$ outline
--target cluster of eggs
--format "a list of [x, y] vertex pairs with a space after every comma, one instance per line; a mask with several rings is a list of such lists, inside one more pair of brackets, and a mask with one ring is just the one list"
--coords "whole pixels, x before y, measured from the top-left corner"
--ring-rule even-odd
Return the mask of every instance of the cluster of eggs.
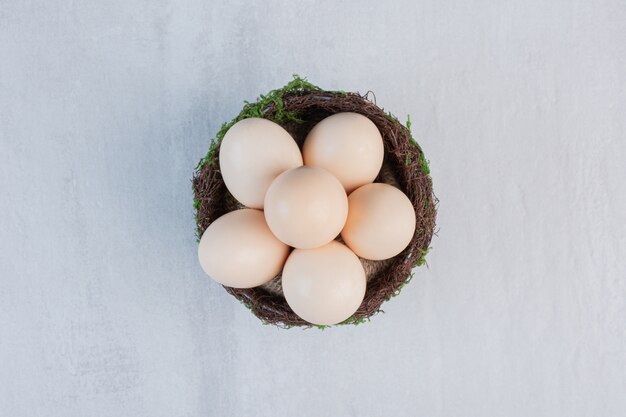
[[[366, 275], [360, 259], [379, 260], [391, 258], [404, 250], [411, 240], [415, 229], [415, 214], [412, 204], [404, 193], [391, 185], [373, 182], [381, 170], [384, 154], [383, 141], [379, 130], [371, 120], [357, 113], [336, 113], [315, 125], [306, 138], [301, 151], [289, 133], [277, 123], [261, 118], [250, 118], [239, 121], [228, 130], [222, 141], [219, 154], [220, 171], [227, 189], [245, 208], [229, 212], [213, 222], [202, 235], [198, 250], [201, 267], [214, 280], [226, 286], [237, 288], [250, 288], [265, 284], [282, 272], [282, 288], [285, 299], [294, 312], [303, 319], [314, 324], [336, 324], [352, 316], [363, 301], [366, 288]], [[339, 235], [345, 244], [336, 240]]]

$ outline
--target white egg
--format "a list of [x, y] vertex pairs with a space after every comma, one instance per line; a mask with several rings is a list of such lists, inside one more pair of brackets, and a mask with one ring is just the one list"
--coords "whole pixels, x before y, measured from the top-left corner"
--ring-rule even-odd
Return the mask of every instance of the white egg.
[[344, 242], [360, 257], [371, 260], [381, 260], [390, 258], [398, 254], [408, 246], [415, 232], [416, 222], [415, 211], [411, 202], [403, 192], [391, 185], [380, 183], [373, 183], [362, 186], [349, 195], [349, 214], [344, 228], [341, 233]]
[[280, 174], [289, 169], [301, 166], [303, 162], [301, 153], [296, 143], [288, 132], [279, 125], [269, 120], [260, 118], [248, 118], [238, 122], [229, 129], [224, 137], [220, 146], [219, 157], [220, 168], [225, 185], [232, 195], [245, 206], [259, 209], [263, 208], [265, 194], [272, 181]]
[[290, 246], [307, 249], [321, 246], [329, 242], [338, 236], [345, 223], [348, 211], [348, 201], [345, 191], [337, 179], [327, 171], [319, 168], [302, 166], [285, 172], [277, 177], [268, 190], [265, 200], [265, 216], [268, 224], [273, 233], [282, 241]]
[[303, 156], [305, 165], [318, 167], [326, 169], [338, 178], [348, 193], [365, 184], [370, 183], [375, 179], [379, 172], [383, 163], [384, 151], [382, 136], [376, 125], [368, 118], [360, 114], [349, 112], [335, 114], [322, 120], [310, 132], [305, 140], [303, 147]]
[[328, 245], [313, 249], [295, 249], [290, 255], [285, 265], [282, 276], [282, 286], [285, 299], [294, 312], [303, 319], [313, 324], [328, 325], [339, 323], [347, 319], [355, 313], [363, 301], [366, 288], [366, 276], [361, 263], [357, 256], [344, 245], [336, 241], [332, 241]]
[[202, 268], [212, 279], [226, 286], [237, 288], [248, 288], [261, 285], [271, 280], [280, 272], [289, 253], [290, 248], [275, 237], [268, 228], [262, 211], [251, 209], [242, 209], [227, 213], [216, 220], [205, 230], [200, 241], [198, 249], [199, 260]]

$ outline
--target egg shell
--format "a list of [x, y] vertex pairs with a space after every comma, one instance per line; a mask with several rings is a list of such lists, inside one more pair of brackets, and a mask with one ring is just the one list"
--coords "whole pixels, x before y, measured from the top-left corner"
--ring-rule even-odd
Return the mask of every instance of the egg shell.
[[384, 148], [381, 134], [376, 125], [368, 118], [360, 114], [349, 112], [335, 114], [324, 119], [315, 126], [306, 137], [303, 147], [303, 156], [305, 165], [324, 168], [337, 177], [348, 193], [365, 184], [370, 183], [374, 180], [380, 171], [384, 156]]
[[265, 216], [270, 229], [281, 241], [293, 247], [307, 249], [318, 247], [326, 244], [339, 235], [345, 223], [348, 212], [348, 201], [345, 191], [339, 181], [327, 171], [320, 168], [303, 166], [286, 171], [277, 177], [268, 189], [265, 199]]
[[366, 277], [362, 264], [356, 255], [344, 245], [336, 241], [332, 241], [326, 245], [313, 249], [295, 249], [290, 255], [285, 265], [282, 276], [282, 286], [285, 299], [294, 312], [303, 319], [311, 323], [321, 325], [329, 325], [339, 323], [351, 317], [362, 303], [366, 288]]
[[271, 232], [267, 225], [262, 211], [251, 209], [240, 209], [226, 214], [218, 218], [206, 229], [201, 238], [198, 249], [198, 255], [201, 266], [205, 273], [221, 284], [236, 288], [249, 288], [261, 285], [271, 280], [280, 272], [289, 254], [290, 248], [275, 237]]
[[289, 169], [303, 165], [302, 155], [296, 143], [288, 132], [279, 125], [269, 120], [260, 118], [247, 118], [236, 123], [227, 131], [220, 146], [219, 157], [220, 170], [226, 187], [237, 200], [247, 207], [262, 209], [266, 191], [273, 180], [281, 173]]
[[375, 183], [362, 186], [349, 195], [349, 214], [344, 228], [341, 233], [344, 242], [360, 257], [371, 260], [381, 260], [390, 258], [398, 254], [407, 247], [411, 240], [415, 231], [416, 221], [414, 208], [411, 202], [403, 192], [391, 185], [380, 183]]

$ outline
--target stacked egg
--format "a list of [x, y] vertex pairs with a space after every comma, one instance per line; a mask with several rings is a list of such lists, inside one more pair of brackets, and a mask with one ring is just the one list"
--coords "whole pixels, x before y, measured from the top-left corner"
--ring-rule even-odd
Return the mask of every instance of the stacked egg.
[[[416, 225], [414, 208], [405, 194], [391, 185], [373, 182], [380, 172], [384, 155], [383, 141], [377, 126], [364, 115], [346, 112], [334, 114], [315, 125], [306, 138], [301, 151], [289, 133], [278, 124], [263, 118], [250, 118], [239, 121], [228, 130], [222, 141], [219, 154], [220, 168], [226, 188], [245, 208], [230, 212], [215, 220], [205, 231], [200, 241], [198, 252], [201, 267], [214, 280], [226, 286], [237, 288], [249, 288], [265, 284], [282, 272], [282, 290], [287, 303], [298, 316], [311, 323], [327, 325], [342, 322], [354, 314], [363, 300], [366, 289], [366, 275], [360, 259], [383, 260], [399, 254], [411, 241]], [[340, 235], [345, 244], [336, 240]]]

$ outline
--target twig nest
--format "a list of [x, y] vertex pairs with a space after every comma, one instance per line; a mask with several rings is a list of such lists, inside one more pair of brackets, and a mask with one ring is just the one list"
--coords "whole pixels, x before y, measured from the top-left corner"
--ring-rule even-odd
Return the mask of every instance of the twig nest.
[[[200, 161], [193, 182], [199, 237], [220, 216], [244, 207], [227, 188], [223, 177], [220, 147], [229, 129], [237, 122], [250, 118], [267, 119], [278, 124], [290, 134], [300, 152], [306, 139], [315, 142], [341, 150], [342, 141], [325, 134], [322, 120], [339, 119], [338, 113], [363, 121], [362, 152], [352, 152], [348, 161], [357, 161], [356, 166], [367, 165], [377, 166], [375, 174], [367, 170], [349, 169], [356, 177], [343, 176], [341, 164], [321, 152], [310, 159], [312, 165], [322, 165], [337, 177], [345, 200], [345, 189], [351, 191], [364, 183], [373, 175], [376, 183], [356, 195], [354, 207], [363, 206], [362, 215], [350, 220], [349, 212], [344, 238], [361, 257], [357, 257], [340, 242], [331, 242], [320, 248], [293, 250], [285, 265], [283, 283], [279, 272], [266, 284], [250, 288], [238, 288], [229, 281], [224, 281], [226, 290], [241, 301], [263, 322], [285, 327], [319, 325], [335, 323], [360, 323], [379, 311], [382, 303], [397, 294], [412, 277], [412, 269], [423, 264], [434, 231], [437, 201], [434, 196], [428, 163], [419, 145], [414, 141], [408, 128], [367, 98], [358, 94], [323, 90], [297, 77], [291, 83], [260, 98], [256, 103], [247, 103], [240, 114], [231, 122], [223, 125], [205, 158]], [[315, 243], [297, 242], [297, 234], [289, 235], [290, 226], [281, 213], [290, 197], [283, 191], [268, 199], [272, 192], [269, 183], [264, 201], [265, 215], [274, 235], [293, 246], [310, 247], [332, 237], [319, 238]], [[353, 257], [340, 257], [356, 271], [350, 279], [317, 266], [303, 269], [308, 273], [301, 273], [294, 265], [312, 265], [319, 253], [342, 253], [346, 249]], [[368, 244], [358, 245], [365, 238], [350, 227], [351, 222], [362, 225], [360, 229], [374, 231], [389, 249], [387, 253], [374, 256]], [[353, 297], [344, 300], [324, 284], [331, 275], [336, 279], [345, 279]], [[300, 289], [309, 286], [309, 293], [336, 306], [323, 311], [311, 310], [307, 296]], [[403, 227], [386, 236], [375, 225], [382, 224], [393, 229], [392, 217], [403, 218], [410, 210], [409, 227]], [[395, 196], [392, 189], [404, 196], [404, 207], [386, 211], [382, 201]], [[376, 137], [374, 130], [383, 140], [382, 168], [380, 150], [368, 143], [367, 136]], [[274, 198], [282, 208], [274, 210], [276, 217], [267, 216], [269, 206], [275, 203]], [[356, 140], [348, 134], [342, 136], [345, 142]], [[266, 176], [279, 178], [280, 173], [271, 172]], [[290, 165], [292, 171], [307, 171]], [[359, 283], [363, 283], [364, 292], [361, 296]], [[293, 165], [299, 163], [295, 158], [288, 163]], [[305, 164], [308, 157], [305, 149]]]

